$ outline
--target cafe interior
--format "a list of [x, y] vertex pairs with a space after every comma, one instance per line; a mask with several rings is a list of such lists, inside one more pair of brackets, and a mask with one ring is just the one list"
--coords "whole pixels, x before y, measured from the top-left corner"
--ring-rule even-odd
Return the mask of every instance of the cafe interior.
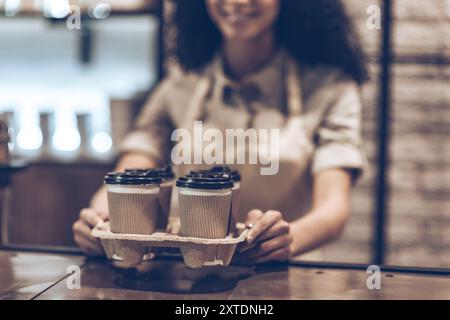
[[[341, 0], [360, 38], [369, 72], [369, 80], [361, 87], [363, 148], [368, 159], [368, 167], [352, 190], [351, 217], [339, 239], [322, 247], [320, 256], [313, 253], [298, 256], [286, 263], [243, 269], [233, 266], [192, 269], [185, 266], [179, 253], [151, 259], [148, 273], [114, 266], [108, 259], [86, 259], [74, 240], [72, 226], [104, 180], [106, 174], [115, 169], [119, 144], [131, 129], [137, 116], [155, 87], [176, 61], [174, 57], [176, 29], [173, 20], [177, 0], [0, 0], [0, 245], [0, 299], [129, 299], [180, 298], [190, 295], [195, 298], [276, 299], [314, 299], [318, 298], [357, 299], [450, 299], [450, 293], [450, 89], [450, 2], [446, 0]], [[70, 290], [63, 286], [69, 264], [81, 267], [81, 290]], [[380, 266], [382, 290], [370, 290], [366, 285], [368, 266]], [[380, 25], [368, 28], [368, 18], [380, 15]], [[57, 282], [50, 290], [36, 284]]]

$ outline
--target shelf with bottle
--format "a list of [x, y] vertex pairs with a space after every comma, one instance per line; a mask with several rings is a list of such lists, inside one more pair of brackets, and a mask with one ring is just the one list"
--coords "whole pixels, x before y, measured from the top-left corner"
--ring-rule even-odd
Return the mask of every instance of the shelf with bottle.
[[57, 105], [52, 107], [11, 105], [7, 109], [4, 105], [0, 110], [0, 115], [8, 125], [10, 138], [9, 151], [13, 157], [23, 158], [28, 161], [39, 162], [53, 162], [70, 163], [79, 162], [107, 164], [112, 162], [116, 155], [117, 147], [130, 128], [135, 113], [136, 103], [142, 98], [110, 98], [109, 102], [102, 106], [92, 102], [97, 107], [79, 106], [68, 107], [63, 105]]
[[121, 15], [148, 14], [157, 12], [160, 4], [162, 0], [129, 0], [125, 1], [121, 0], [35, 0], [4, 0], [0, 2], [0, 18], [3, 14], [8, 17], [32, 15], [42, 15], [48, 18], [54, 18], [61, 19], [67, 17], [75, 12], [83, 14], [87, 14], [93, 18], [105, 18], [110, 15]]

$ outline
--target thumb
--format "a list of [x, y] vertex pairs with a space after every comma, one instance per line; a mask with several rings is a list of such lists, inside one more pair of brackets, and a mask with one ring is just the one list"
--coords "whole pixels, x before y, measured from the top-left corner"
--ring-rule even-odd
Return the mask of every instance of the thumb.
[[109, 217], [109, 213], [106, 211], [96, 211], [98, 218], [102, 220], [102, 221], [106, 221]]
[[255, 210], [251, 210], [247, 215], [246, 225], [254, 223], [259, 220], [263, 216], [263, 212], [261, 210], [253, 209]]

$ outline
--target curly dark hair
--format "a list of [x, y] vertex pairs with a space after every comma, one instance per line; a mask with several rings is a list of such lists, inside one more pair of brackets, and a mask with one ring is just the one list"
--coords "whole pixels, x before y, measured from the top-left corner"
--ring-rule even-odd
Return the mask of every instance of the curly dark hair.
[[[357, 36], [340, 0], [280, 0], [280, 13], [275, 25], [277, 43], [286, 49], [298, 63], [310, 66], [319, 65], [327, 65], [337, 68], [360, 84], [366, 80], [367, 74], [364, 56]], [[209, 16], [206, 6], [206, 0], [175, 0], [177, 8], [174, 18], [174, 22], [177, 29], [177, 37], [175, 53], [179, 62], [186, 70], [197, 71], [210, 62], [217, 51], [221, 46], [222, 37], [220, 32]]]

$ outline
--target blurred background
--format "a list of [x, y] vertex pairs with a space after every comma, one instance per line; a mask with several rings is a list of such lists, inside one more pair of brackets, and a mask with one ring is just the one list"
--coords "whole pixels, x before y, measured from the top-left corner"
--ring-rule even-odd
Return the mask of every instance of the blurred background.
[[[101, 185], [104, 173], [112, 169], [114, 162], [115, 146], [122, 139], [155, 83], [162, 77], [173, 50], [173, 29], [170, 21], [175, 4], [167, 0], [92, 1], [40, 0], [0, 0], [0, 115], [8, 123], [11, 139], [9, 149], [13, 159], [23, 159], [30, 164], [28, 168], [14, 175], [11, 183], [3, 183], [0, 188], [3, 217], [1, 224], [3, 244], [35, 246], [73, 246], [71, 226], [96, 189]], [[450, 41], [450, 0], [342, 0], [360, 35], [370, 68], [371, 79], [363, 88], [363, 129], [365, 148], [370, 160], [370, 168], [354, 190], [353, 215], [342, 239], [325, 247], [325, 261], [367, 263], [373, 262], [393, 265], [450, 268]], [[372, 5], [380, 6], [384, 28], [371, 30], [367, 26], [367, 8]], [[80, 8], [81, 20], [72, 19], [76, 8]]]

